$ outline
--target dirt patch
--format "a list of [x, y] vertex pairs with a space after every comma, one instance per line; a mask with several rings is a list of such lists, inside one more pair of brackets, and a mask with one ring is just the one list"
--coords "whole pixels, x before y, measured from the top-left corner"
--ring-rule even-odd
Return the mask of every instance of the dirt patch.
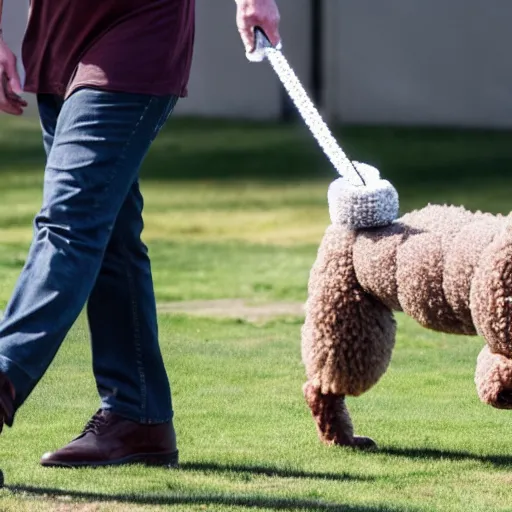
[[301, 302], [285, 302], [257, 303], [241, 299], [222, 299], [218, 300], [191, 301], [162, 303], [157, 306], [160, 313], [180, 313], [208, 317], [231, 318], [241, 319], [253, 322], [257, 322], [266, 321], [281, 317], [302, 317], [304, 314], [304, 304]]
[[[219, 299], [217, 300], [187, 301], [158, 303], [157, 308], [159, 313], [177, 313], [207, 317], [228, 318], [241, 319], [252, 322], [262, 322], [284, 317], [304, 317], [304, 303], [300, 302], [284, 302], [256, 303], [241, 299]], [[0, 320], [4, 314], [0, 309]]]

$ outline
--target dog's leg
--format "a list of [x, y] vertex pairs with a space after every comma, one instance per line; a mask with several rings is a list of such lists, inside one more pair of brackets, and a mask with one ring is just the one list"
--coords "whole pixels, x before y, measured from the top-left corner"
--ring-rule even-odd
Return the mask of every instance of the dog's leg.
[[376, 447], [375, 441], [367, 437], [354, 436], [353, 427], [349, 413], [346, 407], [344, 395], [326, 394], [322, 394], [320, 389], [314, 387], [312, 383], [306, 382], [303, 387], [303, 392], [306, 400], [316, 424], [318, 435], [321, 441], [326, 444], [331, 445], [347, 446], [362, 449], [367, 449]]
[[492, 352], [489, 345], [485, 345], [478, 356], [475, 374], [475, 382], [477, 389], [478, 395], [481, 401], [499, 409], [512, 409], [512, 359], [501, 354]]

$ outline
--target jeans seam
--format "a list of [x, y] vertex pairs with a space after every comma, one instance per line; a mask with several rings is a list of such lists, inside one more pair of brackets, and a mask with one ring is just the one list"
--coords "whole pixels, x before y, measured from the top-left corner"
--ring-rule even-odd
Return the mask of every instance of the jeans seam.
[[113, 165], [113, 171], [111, 175], [105, 184], [102, 194], [98, 198], [92, 208], [98, 208], [100, 204], [104, 199], [108, 193], [111, 185], [117, 175], [120, 163], [122, 162], [138, 128], [153, 103], [155, 99], [152, 95], [149, 99], [145, 107], [133, 129], [120, 152], [117, 159]]
[[[147, 392], [146, 379], [142, 357], [140, 333], [140, 321], [138, 313], [138, 305], [134, 290], [133, 277], [127, 259], [128, 251], [125, 244], [122, 244], [122, 250], [125, 255], [125, 270], [127, 278], [130, 297], [132, 319], [134, 334], [133, 338], [136, 357], [136, 362], [140, 385], [140, 409], [143, 415], [140, 417], [140, 421], [144, 422], [147, 415], [146, 405], [147, 401]], [[96, 207], [101, 202], [108, 193], [110, 187], [116, 176], [120, 164], [123, 160], [137, 130], [152, 104], [155, 98], [151, 96], [145, 107], [120, 153], [114, 165], [114, 171], [105, 186], [102, 196], [97, 200]]]
[[140, 417], [140, 421], [143, 422], [147, 413], [146, 409], [147, 397], [146, 377], [143, 364], [142, 357], [140, 330], [140, 319], [138, 313], [138, 304], [135, 291], [134, 290], [134, 282], [132, 273], [130, 269], [128, 258], [128, 251], [125, 244], [122, 244], [122, 251], [125, 256], [123, 259], [125, 263], [125, 271], [126, 273], [130, 298], [131, 310], [133, 329], [133, 338], [136, 357], [136, 362], [140, 385], [140, 408], [144, 415]]
[[178, 100], [178, 96], [172, 96], [169, 101], [166, 107], [163, 111], [156, 126], [154, 133], [153, 140], [154, 140], [171, 114], [176, 105]]
[[[140, 388], [140, 412], [139, 423], [158, 423], [158, 420], [148, 421], [147, 400], [147, 385], [141, 344], [140, 325], [140, 318], [138, 312], [138, 303], [135, 291], [133, 275], [131, 271], [128, 259], [129, 251], [123, 242], [121, 249], [125, 256], [123, 259], [128, 286], [131, 308], [131, 316], [133, 327], [133, 340], [135, 352], [135, 356]], [[109, 189], [117, 174], [120, 164], [123, 160], [138, 128], [156, 98], [151, 96], [121, 151], [114, 165], [114, 170], [105, 185], [102, 195], [97, 201], [95, 206], [99, 206], [101, 202], [108, 193]], [[177, 100], [177, 97], [175, 102], [170, 102], [169, 114]], [[159, 119], [160, 124], [165, 114], [165, 110]], [[159, 124], [156, 129], [158, 132]]]

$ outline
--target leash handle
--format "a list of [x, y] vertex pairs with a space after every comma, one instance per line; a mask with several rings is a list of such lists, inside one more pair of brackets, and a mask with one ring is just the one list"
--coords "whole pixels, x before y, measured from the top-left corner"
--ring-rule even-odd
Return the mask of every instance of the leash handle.
[[283, 44], [280, 42], [275, 46], [273, 46], [266, 34], [261, 27], [257, 26], [254, 29], [254, 48], [252, 52], [246, 52], [246, 56], [249, 61], [254, 62], [262, 62], [267, 56], [267, 49], [281, 50]]

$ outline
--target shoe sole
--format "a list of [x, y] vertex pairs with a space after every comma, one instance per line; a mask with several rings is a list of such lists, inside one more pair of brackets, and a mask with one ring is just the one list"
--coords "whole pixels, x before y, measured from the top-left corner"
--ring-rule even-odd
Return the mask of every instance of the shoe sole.
[[148, 466], [154, 466], [165, 467], [174, 469], [179, 467], [179, 452], [178, 450], [169, 454], [135, 454], [121, 459], [105, 461], [47, 461], [41, 461], [41, 465], [47, 467], [75, 468], [82, 467], [97, 467], [117, 465], [138, 464], [142, 464]]

